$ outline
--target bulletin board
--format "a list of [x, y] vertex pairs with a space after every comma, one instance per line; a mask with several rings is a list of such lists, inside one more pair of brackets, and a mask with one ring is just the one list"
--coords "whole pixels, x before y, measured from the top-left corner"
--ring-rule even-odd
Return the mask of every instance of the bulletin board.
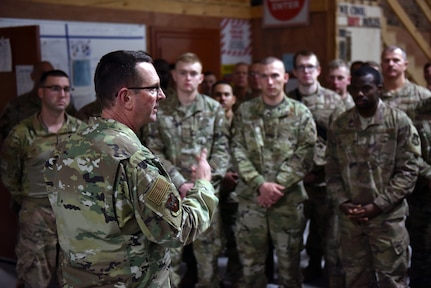
[[70, 75], [71, 84], [74, 89], [72, 96], [74, 105], [78, 109], [95, 99], [94, 86], [93, 82], [94, 72], [98, 62], [102, 56], [109, 52], [117, 50], [147, 50], [146, 35], [146, 27], [142, 24], [121, 24], [93, 22], [56, 21], [6, 18], [0, 18], [0, 27], [35, 25], [39, 25], [40, 29], [41, 59], [51, 62], [55, 69], [61, 69]]

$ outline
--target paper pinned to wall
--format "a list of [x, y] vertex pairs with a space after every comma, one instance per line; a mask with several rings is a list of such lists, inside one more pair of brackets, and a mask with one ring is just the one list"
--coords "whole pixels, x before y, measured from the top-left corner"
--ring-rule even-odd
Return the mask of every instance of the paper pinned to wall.
[[0, 41], [0, 72], [12, 72], [12, 56], [10, 43], [10, 39], [6, 38], [1, 38]]
[[15, 69], [16, 71], [17, 96], [18, 95], [20, 95], [33, 89], [33, 81], [31, 78], [31, 73], [33, 69], [33, 65], [16, 65]]

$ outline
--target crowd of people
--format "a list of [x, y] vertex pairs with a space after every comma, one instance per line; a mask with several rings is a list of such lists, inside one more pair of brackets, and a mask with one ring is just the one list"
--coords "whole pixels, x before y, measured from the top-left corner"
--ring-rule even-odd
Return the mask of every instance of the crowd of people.
[[[289, 74], [281, 58], [269, 57], [249, 64], [242, 62], [233, 65], [231, 81], [220, 79], [212, 71], [205, 71], [197, 54], [184, 52], [173, 65], [162, 59], [153, 59], [143, 51], [114, 51], [103, 56], [97, 66], [94, 78], [96, 100], [77, 111], [71, 103], [72, 88], [68, 75], [45, 61], [35, 65], [32, 75], [34, 89], [10, 102], [0, 116], [1, 147], [0, 158], [1, 180], [12, 196], [11, 208], [18, 214], [19, 232], [16, 248], [18, 280], [17, 287], [248, 287], [264, 288], [275, 281], [279, 287], [297, 287], [320, 279], [325, 287], [427, 287], [431, 281], [431, 149], [431, 62], [424, 65], [425, 88], [410, 82], [406, 74], [408, 62], [406, 52], [396, 45], [383, 48], [380, 65], [372, 61], [356, 61], [350, 64], [336, 58], [322, 68], [316, 54], [306, 49], [294, 53], [292, 70]], [[225, 276], [219, 271], [218, 259], [223, 254], [228, 259]], [[297, 87], [289, 92], [284, 90], [291, 77], [297, 80]], [[301, 271], [301, 250], [308, 254], [308, 266]], [[325, 84], [318, 81], [323, 68], [326, 73]], [[307, 240], [303, 233], [308, 222]]]

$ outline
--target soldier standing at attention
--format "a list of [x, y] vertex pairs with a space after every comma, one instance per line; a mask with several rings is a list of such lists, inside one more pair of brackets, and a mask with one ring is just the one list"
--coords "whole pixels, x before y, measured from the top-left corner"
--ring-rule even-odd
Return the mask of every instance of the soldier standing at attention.
[[409, 206], [409, 216], [407, 220], [407, 227], [410, 237], [410, 243], [412, 250], [411, 266], [409, 270], [410, 285], [412, 288], [421, 287], [428, 287], [431, 280], [431, 275], [429, 272], [431, 268], [431, 167], [431, 118], [429, 113], [420, 115], [417, 115], [409, 113], [420, 102], [431, 97], [431, 91], [408, 80], [405, 74], [408, 64], [406, 52], [398, 46], [389, 46], [382, 50], [381, 59], [381, 63], [383, 79], [383, 90], [381, 96], [382, 101], [391, 107], [396, 108], [408, 113], [418, 131], [421, 139], [422, 149], [422, 156], [420, 159], [419, 177], [413, 192], [407, 199]]
[[243, 279], [241, 287], [266, 287], [265, 266], [269, 237], [272, 239], [278, 261], [278, 285], [285, 287], [300, 287], [302, 282], [300, 267], [300, 252], [303, 247], [303, 234], [305, 226], [305, 218], [303, 212], [303, 202], [308, 198], [302, 180], [312, 164], [313, 150], [316, 140], [316, 129], [312, 114], [304, 105], [287, 97], [284, 92], [284, 86], [288, 79], [283, 62], [275, 57], [268, 57], [261, 62], [260, 79], [262, 90], [262, 96], [242, 103], [235, 113], [233, 126], [232, 151], [235, 167], [240, 177], [236, 191], [238, 196], [237, 245], [243, 269]]
[[[304, 183], [309, 199], [305, 202], [304, 207], [305, 215], [310, 222], [309, 227], [309, 233], [306, 242], [306, 251], [309, 257], [309, 262], [304, 272], [304, 283], [312, 282], [322, 276], [322, 256], [325, 261], [326, 271], [331, 272], [336, 264], [330, 261], [335, 258], [329, 258], [326, 250], [327, 246], [327, 234], [329, 222], [332, 213], [330, 203], [326, 189], [324, 172], [326, 144], [326, 136], [331, 116], [337, 111], [341, 112], [345, 110], [344, 102], [338, 94], [321, 86], [318, 80], [321, 70], [320, 64], [316, 54], [307, 50], [300, 50], [293, 56], [293, 63], [294, 67], [293, 72], [298, 81], [298, 88], [288, 92], [288, 96], [303, 103], [311, 112], [316, 124], [318, 139], [314, 150], [313, 167], [307, 174], [304, 179]], [[339, 281], [335, 279], [331, 279], [332, 276], [339, 276], [330, 274], [329, 277], [330, 282]]]
[[339, 218], [341, 245], [340, 255], [343, 267], [346, 273], [345, 280], [346, 287], [408, 287], [407, 280], [409, 235], [405, 227], [405, 222], [408, 212], [406, 196], [413, 191], [419, 171], [420, 139], [417, 131], [409, 117], [402, 111], [391, 108], [380, 100], [382, 85], [380, 73], [370, 66], [364, 66], [352, 72], [352, 80], [349, 89], [357, 107], [340, 115], [331, 125], [328, 137], [326, 173], [327, 188], [340, 211]]
[[50, 194], [50, 201], [57, 218], [57, 225], [61, 248], [64, 253], [63, 270], [66, 287], [170, 287], [169, 272], [170, 258], [168, 248], [181, 246], [191, 242], [207, 229], [218, 202], [211, 184], [211, 174], [205, 150], [198, 154], [194, 186], [190, 188], [187, 198], [182, 200], [176, 188], [159, 159], [147, 148], [141, 144], [137, 134], [142, 126], [156, 120], [156, 115], [159, 103], [165, 96], [160, 86], [160, 81], [149, 56], [143, 51], [114, 51], [103, 56], [97, 66], [94, 77], [96, 96], [102, 107], [101, 117], [90, 119], [88, 128], [81, 130], [59, 145], [47, 163], [45, 176]]
[[33, 115], [23, 120], [13, 128], [3, 143], [0, 159], [1, 163], [1, 174], [3, 183], [11, 194], [13, 201], [19, 205], [19, 232], [16, 246], [18, 281], [28, 287], [46, 287], [50, 285], [58, 285], [61, 281], [61, 271], [57, 264], [59, 252], [57, 248], [58, 242], [55, 217], [48, 199], [48, 193], [43, 176], [43, 172], [46, 160], [59, 142], [70, 134], [85, 126], [83, 122], [69, 115], [65, 111], [70, 102], [70, 95], [71, 89], [68, 75], [60, 70], [51, 70], [41, 75], [37, 91], [41, 106], [40, 111]]
[[[227, 170], [229, 163], [229, 157], [228, 132], [226, 128], [224, 111], [220, 104], [209, 96], [203, 95], [198, 92], [198, 88], [203, 78], [202, 65], [197, 55], [190, 53], [185, 53], [178, 58], [173, 73], [173, 78], [176, 83], [176, 92], [169, 96], [159, 107], [157, 115], [157, 121], [149, 127], [150, 134], [147, 139], [147, 145], [161, 160], [165, 166], [175, 186], [179, 191], [183, 199], [187, 199], [189, 191], [194, 185], [193, 167], [196, 163], [196, 157], [202, 149], [207, 149], [209, 163], [212, 169], [212, 181], [217, 193], [221, 181]], [[219, 287], [220, 280], [218, 273], [218, 257], [221, 252], [220, 223], [219, 214], [216, 213], [210, 228], [193, 243], [193, 251], [197, 262], [198, 280], [197, 287]], [[181, 249], [171, 249], [173, 286], [176, 287], [180, 281]]]

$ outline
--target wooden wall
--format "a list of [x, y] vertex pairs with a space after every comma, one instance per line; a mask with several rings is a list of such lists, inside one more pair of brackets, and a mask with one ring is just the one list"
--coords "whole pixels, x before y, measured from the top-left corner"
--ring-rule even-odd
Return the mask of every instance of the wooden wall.
[[[257, 60], [267, 56], [281, 57], [283, 53], [292, 53], [300, 49], [306, 48], [314, 51], [318, 56], [323, 66], [335, 56], [335, 1], [317, 0], [311, 0], [310, 8], [311, 12], [309, 25], [304, 27], [262, 28], [261, 7], [254, 8], [251, 12], [253, 43], [253, 59]], [[87, 21], [98, 22], [133, 23], [141, 23], [146, 25], [149, 30], [151, 26], [168, 26], [180, 28], [199, 28], [218, 29], [222, 18], [205, 16], [186, 15], [180, 11], [176, 14], [161, 13], [99, 8], [38, 3], [19, 0], [1, 0], [0, 5], [0, 17], [13, 18], [24, 18], [54, 20]], [[147, 33], [150, 42], [150, 33]]]

